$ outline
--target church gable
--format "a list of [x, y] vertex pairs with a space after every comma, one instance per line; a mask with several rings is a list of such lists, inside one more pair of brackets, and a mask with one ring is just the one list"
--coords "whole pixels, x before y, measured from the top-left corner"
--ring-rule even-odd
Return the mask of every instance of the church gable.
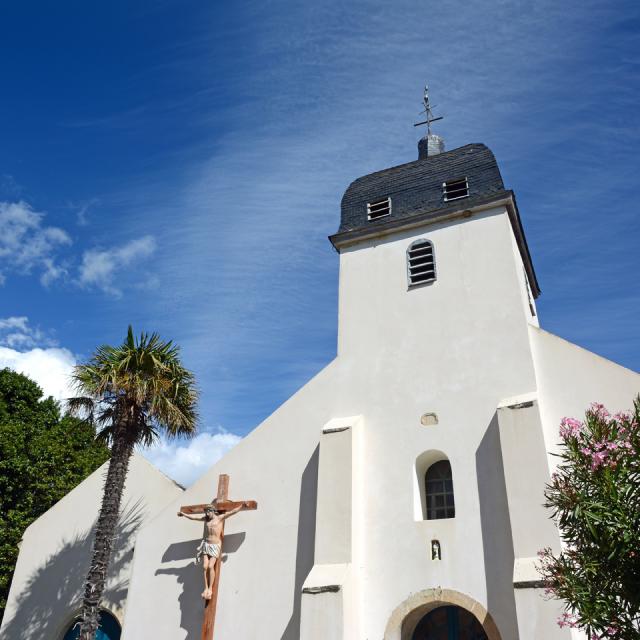
[[[24, 534], [0, 634], [3, 640], [61, 640], [67, 627], [71, 625], [79, 609], [91, 552], [93, 527], [98, 515], [107, 463], [105, 463], [27, 528]], [[134, 454], [131, 461], [123, 500], [123, 504], [103, 606], [122, 625], [129, 583], [131, 563], [136, 535], [141, 525], [152, 518], [173, 498], [183, 493], [183, 488], [163, 474], [140, 455]]]

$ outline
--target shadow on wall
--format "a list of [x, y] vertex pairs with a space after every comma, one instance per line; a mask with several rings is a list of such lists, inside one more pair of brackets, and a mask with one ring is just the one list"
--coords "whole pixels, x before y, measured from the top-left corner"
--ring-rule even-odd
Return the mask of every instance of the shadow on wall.
[[[187, 639], [193, 639], [200, 638], [203, 615], [203, 602], [201, 598], [201, 593], [204, 585], [202, 564], [195, 565], [196, 552], [201, 540], [201, 538], [170, 544], [162, 556], [162, 563], [189, 560], [189, 564], [182, 567], [161, 568], [155, 571], [155, 575], [168, 575], [175, 576], [180, 587], [180, 594], [178, 598], [181, 615], [180, 627], [187, 632]], [[226, 562], [230, 553], [234, 553], [240, 548], [246, 536], [245, 532], [224, 535], [222, 562]], [[221, 573], [222, 580], [225, 574]]]
[[[300, 631], [301, 600], [303, 583], [314, 564], [317, 490], [319, 447], [316, 448], [302, 473], [297, 542], [295, 580], [293, 597], [292, 614], [280, 640], [298, 640]], [[162, 563], [191, 560], [183, 567], [171, 567], [156, 569], [155, 575], [175, 576], [180, 588], [179, 602], [180, 610], [180, 627], [187, 632], [186, 640], [196, 640], [200, 638], [203, 618], [203, 603], [201, 596], [203, 585], [202, 565], [196, 565], [194, 561], [197, 548], [200, 542], [200, 538], [169, 545], [163, 554]], [[226, 562], [229, 553], [234, 553], [240, 548], [246, 536], [245, 531], [224, 536], [222, 563]], [[224, 581], [224, 571], [220, 578]]]
[[497, 415], [494, 415], [476, 452], [476, 471], [477, 475], [487, 594], [487, 609], [495, 621], [502, 637], [515, 640], [519, 637], [513, 584], [514, 552], [508, 506], [501, 445]]
[[[4, 640], [57, 640], [66, 630], [63, 626], [67, 621], [71, 624], [81, 605], [85, 578], [88, 571], [94, 536], [94, 527], [86, 535], [77, 537], [64, 543], [56, 553], [48, 558], [45, 565], [38, 568], [30, 577], [16, 600], [19, 604], [14, 615], [3, 628], [0, 637]], [[136, 532], [145, 515], [140, 501], [130, 506], [126, 506], [120, 519], [113, 549], [119, 550], [113, 556], [109, 571], [109, 579], [103, 600], [106, 609], [119, 608], [125, 603], [128, 586], [128, 579], [113, 580], [130, 564], [133, 554], [133, 544]], [[23, 547], [22, 553], [28, 553], [29, 549]]]
[[[180, 627], [187, 632], [186, 639], [197, 639], [200, 635], [203, 617], [203, 605], [200, 595], [203, 588], [202, 567], [193, 561], [182, 567], [162, 568], [156, 570], [155, 575], [162, 575], [175, 576], [177, 582], [180, 586], [180, 594], [178, 598], [181, 614]], [[188, 557], [193, 560], [195, 556], [195, 550], [200, 542], [200, 539], [171, 545], [163, 556], [163, 561], [184, 560], [188, 549], [189, 553]]]
[[300, 633], [302, 587], [306, 578], [313, 567], [315, 550], [316, 510], [317, 499], [318, 477], [319, 445], [307, 463], [301, 479], [301, 484], [297, 541], [295, 578], [293, 600], [293, 609], [291, 617], [282, 635], [280, 640], [298, 640]]

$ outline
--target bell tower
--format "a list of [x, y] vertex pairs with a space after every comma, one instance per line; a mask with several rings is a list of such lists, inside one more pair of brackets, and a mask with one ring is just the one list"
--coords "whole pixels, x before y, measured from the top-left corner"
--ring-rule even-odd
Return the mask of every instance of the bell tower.
[[[354, 480], [353, 503], [362, 505], [360, 514], [353, 513], [353, 538], [357, 542], [359, 530], [366, 532], [366, 558], [357, 556], [362, 546], [354, 543], [350, 567], [355, 581], [367, 590], [359, 605], [364, 629], [381, 625], [389, 602], [400, 602], [396, 592], [411, 593], [445, 586], [452, 591], [448, 603], [459, 605], [466, 593], [491, 610], [505, 638], [518, 638], [513, 580], [514, 553], [532, 555], [511, 533], [496, 409], [502, 401], [535, 391], [537, 383], [530, 337], [531, 325], [538, 325], [534, 302], [540, 291], [513, 191], [505, 187], [495, 156], [485, 144], [473, 143], [445, 151], [443, 139], [430, 131], [435, 120], [427, 88], [424, 95], [426, 135], [418, 142], [418, 159], [359, 177], [348, 186], [342, 198], [340, 228], [329, 239], [340, 255], [338, 362], [345, 379], [334, 391], [347, 408], [340, 416], [362, 416], [353, 432], [353, 460], [346, 474], [364, 478], [362, 490]], [[539, 448], [536, 468], [546, 471], [544, 448]], [[539, 444], [541, 431], [537, 423], [526, 432]], [[463, 612], [452, 607], [447, 614], [463, 625]], [[328, 477], [338, 477], [336, 455], [328, 466]], [[392, 581], [379, 579], [393, 571], [391, 566], [400, 568]], [[418, 638], [423, 636], [388, 634], [384, 638]], [[368, 469], [358, 476], [357, 463]], [[383, 524], [393, 522], [393, 535]], [[320, 455], [320, 467], [329, 457]]]
[[419, 142], [419, 159], [360, 177], [350, 184], [342, 197], [340, 228], [330, 239], [340, 256], [339, 354], [352, 350], [362, 356], [382, 345], [398, 340], [397, 348], [415, 349], [415, 342], [455, 342], [461, 335], [481, 341], [494, 332], [513, 333], [512, 328], [500, 325], [509, 318], [525, 330], [527, 323], [538, 325], [534, 302], [540, 291], [521, 221], [514, 192], [506, 188], [494, 155], [484, 144], [470, 144], [445, 152], [442, 138], [431, 133], [431, 124], [435, 119], [425, 90], [425, 106], [427, 133]]

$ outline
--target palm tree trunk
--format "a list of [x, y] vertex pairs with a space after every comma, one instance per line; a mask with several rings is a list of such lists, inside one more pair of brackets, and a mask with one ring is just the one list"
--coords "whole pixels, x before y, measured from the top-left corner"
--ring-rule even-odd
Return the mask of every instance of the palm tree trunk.
[[94, 640], [99, 624], [99, 607], [105, 587], [108, 568], [120, 512], [120, 506], [130, 459], [133, 452], [133, 442], [127, 437], [126, 428], [121, 428], [114, 438], [103, 495], [101, 508], [96, 527], [91, 563], [86, 581], [81, 617], [80, 640]]

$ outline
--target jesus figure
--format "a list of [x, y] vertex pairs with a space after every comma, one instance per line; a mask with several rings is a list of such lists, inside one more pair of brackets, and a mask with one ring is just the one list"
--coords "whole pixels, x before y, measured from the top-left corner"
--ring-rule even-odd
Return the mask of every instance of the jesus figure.
[[245, 503], [227, 512], [221, 512], [216, 510], [215, 503], [205, 508], [204, 516], [192, 516], [181, 511], [176, 515], [196, 521], [204, 521], [203, 539], [197, 549], [196, 558], [196, 563], [198, 563], [202, 557], [203, 563], [205, 590], [202, 593], [202, 599], [209, 600], [212, 598], [212, 592], [215, 576], [215, 566], [217, 558], [221, 555], [222, 536], [223, 524], [224, 520], [240, 511], [245, 505]]

